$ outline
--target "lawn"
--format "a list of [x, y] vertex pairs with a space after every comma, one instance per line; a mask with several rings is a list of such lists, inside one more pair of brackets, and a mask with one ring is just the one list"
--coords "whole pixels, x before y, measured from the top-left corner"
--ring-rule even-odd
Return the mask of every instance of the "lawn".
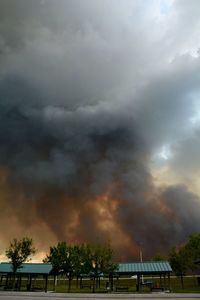
[[[184, 288], [181, 287], [181, 283], [180, 278], [173, 276], [170, 281], [170, 292], [181, 293], [200, 293], [200, 286], [198, 283], [197, 277], [193, 276], [184, 277]], [[99, 293], [111, 292], [107, 287], [108, 278], [100, 279], [100, 286], [93, 288], [93, 281], [88, 279], [83, 279], [82, 284], [82, 288], [80, 288], [80, 281], [77, 282], [75, 279], [72, 281], [70, 293], [90, 293], [94, 292]], [[114, 293], [136, 293], [136, 279], [128, 278], [121, 278], [118, 280], [114, 279], [113, 289], [114, 287]], [[54, 280], [53, 276], [49, 276], [48, 285], [48, 290], [58, 292], [68, 292], [68, 280], [67, 280], [61, 276], [58, 276], [56, 286], [54, 290]], [[38, 277], [32, 280], [32, 286], [33, 290], [44, 289], [45, 281], [43, 277]], [[159, 286], [164, 286], [163, 279], [160, 283], [160, 278], [156, 277], [143, 277], [147, 280], [153, 281], [154, 285]], [[22, 281], [21, 290], [27, 290], [28, 279], [22, 277]], [[140, 292], [149, 293], [150, 291], [150, 287], [142, 286]], [[0, 290], [4, 290], [5, 286], [5, 278], [0, 285]]]

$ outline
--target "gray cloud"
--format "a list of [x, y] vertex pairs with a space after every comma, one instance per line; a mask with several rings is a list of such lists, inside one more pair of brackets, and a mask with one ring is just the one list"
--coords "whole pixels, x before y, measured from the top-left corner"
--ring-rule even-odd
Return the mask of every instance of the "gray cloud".
[[[58, 240], [65, 239], [71, 241], [95, 240], [99, 235], [103, 241], [110, 238], [113, 228], [102, 229], [98, 221], [101, 215], [98, 198], [107, 193], [114, 208], [109, 207], [116, 228], [129, 238], [132, 247], [138, 243], [142, 243], [148, 256], [159, 250], [166, 250], [177, 242], [182, 242], [190, 233], [199, 229], [197, 222], [190, 223], [185, 213], [191, 205], [190, 216], [197, 221], [199, 208], [198, 196], [188, 191], [185, 185], [155, 188], [150, 171], [150, 160], [155, 151], [164, 144], [178, 144], [176, 162], [179, 167], [185, 157], [183, 148], [191, 152], [199, 145], [189, 143], [192, 128], [188, 129], [189, 121], [194, 114], [198, 100], [199, 86], [199, 57], [192, 57], [193, 39], [188, 37], [188, 50], [184, 39], [179, 38], [187, 24], [181, 16], [190, 16], [191, 11], [187, 12], [187, 3], [183, 2], [181, 9], [179, 1], [174, 2], [169, 16], [153, 15], [157, 5], [155, 1], [147, 5], [140, 1], [121, 1], [116, 5], [115, 1], [84, 1], [52, 1], [11, 1], [7, 0], [0, 3], [0, 123], [0, 155], [1, 177], [7, 179], [2, 184], [2, 203], [6, 203], [6, 210], [12, 208], [12, 213], [18, 220], [21, 227], [26, 226], [31, 227], [33, 223], [45, 224]], [[172, 34], [171, 20], [176, 21], [176, 32]], [[195, 13], [193, 25], [198, 33], [198, 21]], [[192, 1], [193, 10], [199, 6], [198, 1]], [[181, 144], [183, 139], [187, 139], [187, 146], [182, 148]], [[27, 215], [27, 208], [31, 209], [32, 216]], [[148, 250], [149, 243], [153, 243], [152, 251]], [[168, 237], [172, 231], [174, 237], [169, 241]], [[162, 33], [157, 24], [166, 29]], [[127, 258], [133, 256], [133, 253], [127, 253]]]
[[198, 127], [196, 130], [194, 130], [193, 134], [184, 139], [173, 148], [174, 156], [171, 162], [171, 166], [177, 173], [189, 178], [194, 174], [197, 176], [199, 171], [200, 161], [199, 157], [200, 141], [200, 131]]

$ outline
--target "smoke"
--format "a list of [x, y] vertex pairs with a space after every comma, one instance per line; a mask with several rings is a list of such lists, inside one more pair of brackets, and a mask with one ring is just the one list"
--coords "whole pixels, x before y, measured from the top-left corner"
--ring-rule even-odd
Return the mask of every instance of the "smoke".
[[[160, 21], [165, 28], [163, 36], [157, 27], [154, 14], [148, 15], [141, 1], [121, 1], [117, 4], [111, 1], [105, 5], [105, 1], [60, 1], [59, 5], [53, 1], [26, 1], [20, 0], [16, 3], [1, 0], [0, 9], [1, 18], [0, 25], [0, 185], [1, 224], [5, 229], [1, 239], [4, 246], [11, 237], [29, 234], [34, 238], [38, 247], [44, 252], [51, 243], [63, 240], [72, 243], [110, 241], [116, 252], [116, 257], [121, 260], [137, 258], [139, 246], [143, 248], [145, 256], [149, 257], [159, 252], [166, 252], [174, 245], [184, 241], [193, 231], [199, 231], [200, 201], [199, 196], [192, 191], [185, 181], [159, 187], [155, 185], [151, 169], [152, 157], [163, 144], [182, 145], [185, 140], [189, 140], [193, 129], [189, 122], [195, 114], [195, 108], [198, 102], [200, 65], [199, 57], [192, 57], [193, 42], [184, 54], [179, 50], [186, 44], [182, 39], [167, 52], [162, 47], [162, 42], [171, 41], [168, 35], [171, 31], [170, 20], [166, 19]], [[174, 173], [182, 163], [183, 151], [179, 151], [171, 164]], [[174, 14], [177, 14], [178, 0], [174, 6]], [[177, 17], [177, 31], [182, 20]], [[193, 9], [199, 5], [198, 1], [193, 1]], [[158, 5], [152, 1], [154, 9]], [[148, 34], [153, 38], [149, 41]]]

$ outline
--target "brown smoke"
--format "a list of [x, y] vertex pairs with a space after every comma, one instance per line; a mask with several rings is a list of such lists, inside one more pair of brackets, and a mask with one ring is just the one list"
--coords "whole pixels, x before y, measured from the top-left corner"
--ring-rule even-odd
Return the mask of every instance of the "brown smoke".
[[66, 240], [69, 243], [96, 242], [110, 242], [115, 251], [115, 258], [121, 261], [135, 259], [139, 259], [139, 248], [142, 247], [144, 258], [149, 258], [158, 252], [165, 253], [174, 245], [182, 241], [192, 232], [198, 230], [199, 204], [199, 199], [188, 191], [184, 186], [176, 186], [168, 188], [164, 190], [156, 190], [146, 182], [142, 189], [136, 189], [134, 185], [128, 188], [126, 184], [113, 183], [104, 193], [97, 195], [93, 193], [88, 193], [89, 187], [85, 187], [85, 193], [82, 192], [78, 195], [76, 190], [76, 196], [68, 195], [67, 191], [62, 191], [58, 188], [47, 188], [39, 195], [34, 191], [25, 193], [23, 189], [11, 184], [6, 176], [6, 171], [2, 169], [1, 176], [1, 225], [4, 230], [1, 235], [2, 244], [6, 245], [8, 239], [10, 239], [14, 236], [31, 235], [34, 239], [38, 248], [41, 252], [47, 251], [48, 246], [62, 240]]

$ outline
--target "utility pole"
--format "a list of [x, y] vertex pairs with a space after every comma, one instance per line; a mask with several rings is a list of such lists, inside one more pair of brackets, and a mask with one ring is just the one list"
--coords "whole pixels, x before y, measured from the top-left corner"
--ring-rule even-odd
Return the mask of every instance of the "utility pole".
[[[142, 264], [143, 260], [143, 257], [141, 243], [140, 246], [140, 254], [139, 252], [140, 256], [140, 261]], [[143, 275], [141, 276], [142, 280], [142, 285], [144, 283], [144, 279]]]
[[140, 262], [143, 262], [142, 250], [140, 246]]

